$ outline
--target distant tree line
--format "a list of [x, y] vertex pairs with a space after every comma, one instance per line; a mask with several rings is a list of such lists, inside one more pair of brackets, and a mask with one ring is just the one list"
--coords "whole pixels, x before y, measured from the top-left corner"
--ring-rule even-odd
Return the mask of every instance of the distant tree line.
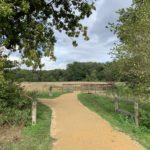
[[93, 62], [75, 62], [71, 64], [68, 64], [66, 69], [45, 70], [36, 70], [38, 71], [19, 69], [6, 69], [5, 72], [5, 78], [9, 80], [18, 81], [27, 81], [31, 82], [48, 81], [118, 81], [120, 80], [119, 75], [119, 71], [116, 66], [116, 62], [99, 63]]

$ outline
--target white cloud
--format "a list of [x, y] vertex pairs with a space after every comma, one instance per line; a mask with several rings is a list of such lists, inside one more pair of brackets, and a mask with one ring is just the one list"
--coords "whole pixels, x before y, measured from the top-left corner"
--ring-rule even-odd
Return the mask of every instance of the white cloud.
[[[116, 22], [118, 15], [117, 16], [116, 12], [118, 9], [127, 7], [131, 5], [132, 0], [124, 0], [126, 1], [118, 0], [97, 0], [96, 3], [97, 10], [91, 15], [91, 17], [82, 21], [83, 24], [88, 26], [89, 31], [90, 39], [89, 41], [85, 41], [80, 37], [78, 40], [79, 47], [75, 48], [73, 47], [71, 43], [71, 39], [67, 37], [64, 33], [59, 33], [57, 30], [55, 33], [57, 40], [57, 42], [55, 46], [55, 54], [57, 58], [56, 62], [51, 61], [47, 58], [43, 58], [42, 61], [45, 65], [44, 69], [50, 70], [49, 69], [61, 68], [65, 68], [68, 63], [71, 63], [75, 61], [86, 62], [86, 61], [101, 62], [111, 61], [112, 60], [110, 55], [108, 54], [113, 47], [113, 45], [117, 40], [116, 36], [107, 29], [105, 27], [108, 23], [109, 22]], [[16, 58], [16, 60], [18, 56], [13, 55], [12, 59]]]
[[9, 59], [13, 61], [16, 60], [20, 62], [21, 62], [21, 58], [20, 60], [21, 56], [18, 52], [12, 52], [10, 56], [9, 55]]

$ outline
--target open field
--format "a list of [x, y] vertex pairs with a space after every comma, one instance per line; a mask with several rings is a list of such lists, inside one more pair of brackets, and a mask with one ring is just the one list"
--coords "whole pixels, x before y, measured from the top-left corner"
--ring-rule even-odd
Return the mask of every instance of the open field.
[[80, 82], [76, 81], [74, 82], [23, 82], [22, 81], [21, 86], [25, 88], [25, 90], [30, 91], [41, 91], [41, 92], [45, 91], [45, 92], [49, 90], [49, 86], [51, 85], [56, 86], [63, 86], [61, 85], [65, 84], [76, 85], [74, 86], [78, 87], [82, 84], [106, 84], [110, 82]]

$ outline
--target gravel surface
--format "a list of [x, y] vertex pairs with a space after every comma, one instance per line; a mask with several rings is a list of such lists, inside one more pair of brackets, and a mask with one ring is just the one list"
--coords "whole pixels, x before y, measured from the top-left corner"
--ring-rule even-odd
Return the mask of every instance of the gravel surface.
[[53, 111], [52, 123], [51, 128], [51, 133], [52, 137], [57, 140], [53, 143], [53, 150], [144, 150], [144, 148], [135, 141], [133, 140], [127, 135], [126, 134], [116, 130], [112, 128], [110, 124], [102, 118], [100, 117], [95, 113], [91, 111], [85, 107], [78, 101], [77, 97], [77, 93], [68, 93], [70, 94], [65, 94], [53, 100], [47, 100], [41, 101], [45, 104], [51, 107]]

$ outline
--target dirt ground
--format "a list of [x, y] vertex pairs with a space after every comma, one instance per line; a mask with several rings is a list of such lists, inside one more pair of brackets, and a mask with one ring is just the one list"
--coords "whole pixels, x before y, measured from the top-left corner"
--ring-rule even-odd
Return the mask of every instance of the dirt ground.
[[82, 105], [77, 99], [77, 93], [70, 93], [61, 96], [53, 100], [47, 100], [43, 101], [43, 103], [49, 106], [53, 109], [53, 115], [51, 129], [51, 133], [52, 137], [56, 140], [53, 145], [53, 150], [144, 150], [144, 148], [135, 141], [134, 141], [127, 135], [112, 128], [109, 123], [97, 115], [96, 113], [92, 112]]
[[11, 142], [15, 142], [19, 140], [21, 136], [21, 131], [22, 127], [0, 127], [0, 143]]

